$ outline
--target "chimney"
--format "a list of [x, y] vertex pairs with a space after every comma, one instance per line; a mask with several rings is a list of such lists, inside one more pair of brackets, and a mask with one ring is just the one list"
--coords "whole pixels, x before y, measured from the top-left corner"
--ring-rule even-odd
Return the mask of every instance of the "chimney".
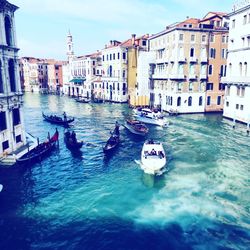
[[132, 46], [136, 45], [135, 44], [135, 40], [136, 34], [132, 34]]
[[107, 49], [107, 44], [105, 44], [105, 49]]
[[113, 45], [113, 41], [111, 39], [110, 41], [110, 45]]

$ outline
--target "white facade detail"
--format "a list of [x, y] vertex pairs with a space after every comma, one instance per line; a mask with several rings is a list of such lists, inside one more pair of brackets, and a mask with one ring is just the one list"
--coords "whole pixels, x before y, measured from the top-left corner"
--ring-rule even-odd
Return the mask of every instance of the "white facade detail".
[[249, 126], [250, 120], [250, 1], [237, 1], [233, 8], [233, 12], [229, 14], [230, 21], [229, 38], [229, 45], [226, 77], [222, 77], [222, 81], [226, 86], [225, 94], [224, 111], [223, 116], [230, 119], [248, 124]]
[[111, 41], [109, 46], [102, 50], [102, 62], [103, 72], [102, 76], [103, 92], [103, 99], [107, 101], [122, 103], [127, 102], [128, 97], [128, 93], [127, 91], [128, 87], [127, 78], [128, 69], [127, 65], [128, 57], [127, 48], [120, 46], [120, 42], [115, 41]]
[[14, 12], [19, 8], [16, 6], [11, 4], [5, 0], [2, 0], [0, 7], [0, 47], [0, 158], [8, 154], [10, 154], [17, 149], [26, 144], [22, 107], [22, 95], [19, 75], [18, 50], [16, 42], [16, 38], [14, 16]]

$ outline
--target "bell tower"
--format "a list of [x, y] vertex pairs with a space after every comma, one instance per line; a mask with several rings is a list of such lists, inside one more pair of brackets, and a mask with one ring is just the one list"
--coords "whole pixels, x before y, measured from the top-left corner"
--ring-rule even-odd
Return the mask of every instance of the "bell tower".
[[69, 32], [67, 36], [67, 51], [68, 61], [71, 61], [72, 60], [74, 56], [73, 41], [72, 35], [71, 34], [69, 29]]

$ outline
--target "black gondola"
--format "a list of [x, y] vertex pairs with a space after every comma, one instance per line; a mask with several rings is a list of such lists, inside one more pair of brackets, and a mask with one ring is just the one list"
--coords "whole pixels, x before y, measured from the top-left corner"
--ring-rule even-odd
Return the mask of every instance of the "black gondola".
[[119, 132], [119, 126], [117, 122], [116, 125], [116, 126], [114, 130], [111, 134], [111, 135], [106, 144], [103, 148], [103, 152], [106, 154], [113, 152], [114, 149], [118, 146], [120, 141]]
[[72, 134], [68, 131], [64, 133], [64, 140], [66, 145], [68, 149], [73, 150], [77, 150], [81, 148], [83, 144], [83, 141], [79, 142], [76, 139], [75, 134], [73, 131]]
[[20, 165], [29, 164], [42, 160], [43, 157], [47, 155], [52, 151], [56, 144], [58, 140], [59, 135], [57, 131], [56, 131], [54, 135], [51, 138], [51, 139], [40, 144], [39, 144], [34, 148], [18, 159], [16, 159], [16, 163]]
[[49, 122], [52, 123], [65, 126], [70, 126], [68, 125], [74, 121], [74, 117], [69, 118], [65, 117], [64, 118], [54, 115], [45, 115], [43, 112], [42, 114], [44, 119]]
[[95, 98], [92, 100], [92, 103], [103, 103], [105, 101], [103, 99]]

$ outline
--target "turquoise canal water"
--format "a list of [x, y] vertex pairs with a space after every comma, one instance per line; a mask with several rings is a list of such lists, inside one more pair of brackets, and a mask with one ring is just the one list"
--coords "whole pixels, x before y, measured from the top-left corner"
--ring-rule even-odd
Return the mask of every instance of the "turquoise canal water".
[[26, 130], [43, 141], [46, 137], [48, 130], [52, 134], [57, 126], [43, 121], [41, 112], [51, 112], [61, 114], [65, 111], [75, 117], [74, 128], [78, 138], [93, 144], [88, 147], [84, 146], [79, 154], [72, 154], [65, 146], [63, 140], [63, 128], [59, 126], [60, 140], [59, 149], [40, 163], [31, 166], [0, 169], [0, 182], [5, 186], [0, 196], [0, 249], [205, 249], [247, 249], [250, 245], [250, 210], [249, 179], [250, 157], [249, 151], [250, 141], [244, 126], [239, 124], [234, 131], [231, 122], [222, 118], [221, 115], [188, 115], [168, 118], [171, 123], [168, 128], [150, 127], [150, 138], [162, 141], [168, 157], [167, 170], [164, 175], [156, 177], [144, 174], [137, 163], [144, 141], [134, 137], [125, 130], [121, 129], [122, 142], [111, 158], [105, 159], [102, 152], [102, 147], [109, 136], [109, 131], [113, 129], [116, 120], [122, 122], [131, 112], [127, 105], [111, 104], [82, 104], [66, 97], [50, 96], [42, 96], [35, 94], [25, 94], [24, 99], [24, 106]]

